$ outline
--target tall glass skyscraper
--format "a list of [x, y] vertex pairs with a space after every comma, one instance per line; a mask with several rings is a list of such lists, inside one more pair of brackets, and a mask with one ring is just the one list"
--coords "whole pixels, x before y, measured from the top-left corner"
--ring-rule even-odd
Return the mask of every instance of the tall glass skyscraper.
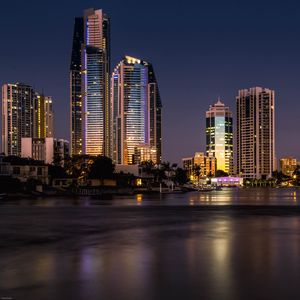
[[268, 178], [272, 177], [272, 173], [276, 168], [275, 143], [275, 92], [272, 90], [260, 87], [252, 87], [254, 88], [239, 90], [236, 100], [237, 114], [237, 128], [236, 132], [237, 150], [237, 171], [243, 178], [255, 179]]
[[70, 68], [70, 128], [71, 132], [70, 137], [70, 145], [71, 153], [74, 155], [82, 154], [82, 98], [81, 75], [81, 71], [82, 65], [81, 61], [82, 57], [81, 52], [81, 48], [84, 41], [84, 33], [83, 18], [77, 17], [79, 18], [75, 18], [74, 30], [73, 37], [72, 52]]
[[140, 147], [149, 147], [149, 150], [156, 150], [156, 155], [154, 163], [159, 163], [161, 160], [161, 112], [162, 106], [158, 86], [152, 66], [147, 62], [127, 55], [116, 67], [112, 75], [112, 95], [111, 99], [112, 113], [112, 139], [113, 159], [116, 164], [130, 164], [134, 163], [134, 157], [136, 150]]
[[229, 108], [223, 104], [219, 98], [216, 103], [210, 106], [210, 109], [206, 113], [206, 152], [207, 156], [212, 155], [216, 157], [217, 163], [217, 169], [225, 171], [229, 174], [233, 174], [233, 128], [232, 113]]
[[84, 17], [75, 19], [71, 68], [70, 77], [71, 85], [71, 148], [72, 154], [78, 154], [101, 155], [111, 156], [110, 129], [110, 91], [109, 87], [110, 81], [110, 35], [109, 20], [102, 10], [87, 9], [84, 13]]

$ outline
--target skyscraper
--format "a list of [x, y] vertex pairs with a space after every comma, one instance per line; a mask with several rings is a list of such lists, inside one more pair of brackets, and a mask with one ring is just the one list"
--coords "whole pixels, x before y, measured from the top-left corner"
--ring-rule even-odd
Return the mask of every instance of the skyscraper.
[[70, 68], [70, 123], [71, 121], [70, 128], [71, 132], [70, 139], [70, 143], [71, 153], [75, 155], [82, 154], [82, 98], [81, 75], [81, 69], [82, 65], [81, 61], [82, 57], [81, 52], [81, 48], [84, 41], [84, 37], [83, 18], [75, 18], [74, 30], [73, 37], [72, 52]]
[[72, 56], [70, 72], [71, 102], [71, 148], [72, 154], [79, 154], [102, 155], [111, 156], [110, 129], [110, 92], [109, 88], [110, 78], [110, 31], [109, 18], [100, 10], [89, 9], [84, 12], [84, 17], [75, 19]]
[[275, 94], [273, 90], [260, 87], [252, 87], [254, 88], [239, 90], [236, 100], [237, 108], [237, 124], [236, 128], [237, 154], [237, 172], [245, 178], [254, 179], [268, 178], [272, 176], [272, 172], [276, 169], [275, 144]]
[[33, 137], [35, 130], [35, 93], [32, 87], [28, 85], [18, 83], [16, 84], [4, 84], [2, 87], [2, 151], [7, 155], [21, 155], [21, 137]]
[[145, 61], [130, 56], [126, 56], [116, 67], [112, 75], [112, 95], [111, 99], [112, 113], [112, 137], [113, 161], [118, 164], [132, 164], [134, 161], [134, 156], [140, 147], [144, 148], [148, 146], [152, 153], [156, 152], [156, 156], [154, 163], [159, 163], [161, 160], [161, 112], [162, 106], [158, 86], [152, 65]]
[[217, 169], [222, 170], [230, 174], [234, 173], [233, 172], [233, 126], [232, 113], [229, 108], [223, 104], [219, 98], [216, 103], [210, 106], [209, 110], [206, 113], [206, 152], [207, 156], [212, 155], [216, 157], [217, 163]]
[[34, 91], [32, 87], [28, 85], [20, 83], [14, 84], [4, 84], [2, 87], [2, 151], [7, 155], [21, 155], [22, 138], [34, 138], [53, 137], [53, 121], [52, 98], [41, 95]]
[[41, 94], [36, 93], [35, 102], [35, 128], [34, 137], [39, 138], [53, 137], [54, 133], [54, 129], [53, 125], [54, 117], [53, 111], [52, 98]]

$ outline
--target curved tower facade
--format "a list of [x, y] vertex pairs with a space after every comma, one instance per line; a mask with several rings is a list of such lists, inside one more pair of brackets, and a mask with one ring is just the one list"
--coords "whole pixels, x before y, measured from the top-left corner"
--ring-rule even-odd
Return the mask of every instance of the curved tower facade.
[[112, 139], [113, 159], [116, 164], [131, 164], [136, 163], [135, 156], [141, 149], [145, 152], [151, 153], [151, 159], [156, 163], [161, 162], [161, 102], [158, 87], [152, 66], [147, 62], [127, 55], [116, 67], [113, 72], [111, 81], [112, 91], [111, 96], [112, 118]]

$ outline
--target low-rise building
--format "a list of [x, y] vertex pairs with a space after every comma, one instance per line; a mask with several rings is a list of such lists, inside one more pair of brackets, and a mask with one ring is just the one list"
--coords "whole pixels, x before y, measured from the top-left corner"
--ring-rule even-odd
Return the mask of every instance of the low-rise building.
[[54, 162], [63, 166], [66, 158], [69, 156], [69, 142], [65, 140], [61, 139], [56, 139], [52, 137], [40, 138], [32, 138], [22, 138], [21, 149], [21, 156], [25, 158], [33, 158], [31, 159], [42, 161], [47, 164], [51, 164]]
[[225, 177], [220, 177], [212, 178], [211, 181], [212, 185], [221, 186], [226, 186], [230, 187], [233, 186], [242, 186], [243, 184], [243, 178], [241, 177], [234, 177], [229, 176]]
[[10, 176], [11, 174], [11, 166], [9, 162], [5, 162], [4, 160], [5, 156], [0, 156], [0, 176]]
[[191, 178], [192, 174], [193, 176], [194, 164], [194, 157], [185, 157], [187, 158], [183, 158], [182, 161], [183, 169], [186, 171], [188, 178]]
[[196, 152], [194, 156], [185, 158], [182, 159], [183, 169], [186, 170], [188, 178], [193, 181], [201, 177], [210, 177], [215, 175], [216, 171], [217, 162], [215, 156], [211, 155], [206, 156], [203, 152]]
[[49, 182], [48, 169], [48, 165], [45, 165], [42, 161], [38, 161], [31, 159], [26, 159], [15, 156], [2, 156], [0, 160], [1, 169], [1, 175], [10, 176], [18, 179], [22, 182], [27, 182], [28, 179], [34, 179], [39, 181], [43, 184], [48, 184]]
[[284, 175], [292, 177], [293, 174], [297, 167], [297, 163], [298, 163], [296, 158], [292, 157], [285, 157], [280, 159], [280, 163], [281, 171]]

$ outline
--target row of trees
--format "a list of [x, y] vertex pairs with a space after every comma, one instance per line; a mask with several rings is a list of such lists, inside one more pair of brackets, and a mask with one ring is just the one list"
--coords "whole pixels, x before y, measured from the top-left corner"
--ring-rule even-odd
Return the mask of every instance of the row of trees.
[[64, 168], [59, 164], [54, 164], [49, 166], [49, 175], [54, 178], [68, 178], [66, 177], [76, 178], [80, 180], [93, 179], [98, 179], [102, 180], [107, 179], [112, 179], [114, 176], [115, 167], [111, 159], [105, 156], [97, 156], [97, 157], [86, 155], [76, 155], [65, 159]]
[[[87, 179], [98, 179], [102, 180], [115, 178], [115, 166], [110, 158], [103, 156], [99, 156], [95, 157], [87, 155], [76, 155], [65, 160], [65, 168], [61, 167], [59, 162], [49, 167], [50, 175], [54, 178], [62, 178], [69, 177], [76, 178], [83, 181]], [[166, 162], [156, 165], [151, 161], [145, 161], [141, 163], [141, 168], [144, 175], [149, 178], [151, 177], [155, 183], [168, 182], [172, 182], [177, 185], [183, 185], [189, 181], [186, 170], [180, 168], [177, 164], [173, 164]], [[193, 171], [193, 175], [200, 180], [201, 171], [200, 166], [196, 165]], [[217, 170], [215, 177], [228, 176], [228, 174], [221, 170]]]
[[168, 162], [164, 162], [160, 164], [156, 165], [151, 161], [146, 161], [141, 163], [142, 171], [146, 174], [153, 177], [154, 178], [154, 182], [159, 183], [166, 180], [171, 181], [178, 185], [182, 185], [188, 182], [189, 180], [187, 174], [187, 172], [181, 168], [176, 164], [172, 164]]
[[[60, 163], [49, 166], [49, 173], [52, 178], [64, 178], [68, 177], [77, 178], [80, 182], [80, 180], [84, 181], [88, 179], [100, 179], [100, 180], [116, 178], [115, 167], [111, 159], [104, 156], [99, 156], [95, 157], [87, 155], [77, 155], [69, 158], [65, 160], [65, 166], [61, 168]], [[187, 176], [186, 171], [174, 164], [167, 162], [157, 165], [156, 165], [151, 161], [146, 161], [141, 164], [141, 168], [144, 175], [149, 178], [151, 177], [155, 183], [160, 183], [166, 180], [172, 181], [176, 184], [180, 185], [185, 184], [189, 180]]]
[[[87, 155], [77, 155], [69, 158], [65, 160], [65, 166], [61, 167], [60, 163], [49, 166], [49, 173], [52, 178], [64, 178], [69, 177], [76, 178], [80, 181], [84, 181], [88, 179], [101, 179], [99, 180], [118, 178], [124, 181], [124, 176], [115, 174], [115, 167], [111, 159], [105, 156], [99, 156], [95, 157]], [[141, 169], [144, 177], [151, 179], [156, 183], [160, 183], [164, 181], [171, 181], [178, 185], [182, 185], [189, 181], [186, 171], [174, 164], [167, 162], [156, 165], [151, 161], [146, 161], [141, 164]]]

